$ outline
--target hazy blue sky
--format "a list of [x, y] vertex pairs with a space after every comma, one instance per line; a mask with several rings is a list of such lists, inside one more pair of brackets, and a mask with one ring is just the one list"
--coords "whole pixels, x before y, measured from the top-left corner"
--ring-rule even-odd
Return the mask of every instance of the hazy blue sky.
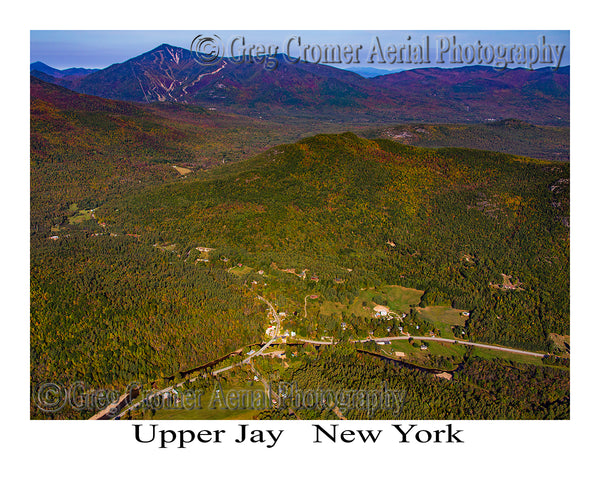
[[[360, 65], [350, 65], [354, 67], [371, 67], [387, 69], [394, 69], [434, 66], [450, 67], [457, 66], [446, 62], [442, 65], [423, 65], [366, 63], [374, 38], [378, 37], [384, 50], [389, 45], [420, 44], [427, 35], [430, 41], [432, 55], [434, 58], [441, 39], [456, 36], [456, 42], [461, 45], [476, 45], [478, 40], [484, 45], [498, 46], [527, 45], [538, 44], [541, 36], [545, 36], [546, 44], [565, 45], [561, 65], [570, 65], [569, 38], [569, 31], [495, 31], [491, 30], [477, 31], [346, 31], [338, 30], [316, 31], [148, 31], [141, 30], [131, 31], [88, 30], [84, 31], [71, 30], [63, 31], [31, 31], [30, 54], [31, 62], [40, 61], [59, 69], [74, 67], [103, 68], [115, 63], [119, 63], [148, 51], [163, 43], [185, 48], [189, 48], [194, 37], [200, 34], [212, 36], [216, 34], [222, 39], [226, 50], [231, 39], [238, 35], [244, 36], [247, 44], [273, 44], [279, 46], [279, 53], [285, 48], [286, 40], [293, 36], [300, 36], [302, 45], [349, 44], [358, 44], [363, 46]], [[545, 66], [537, 64], [534, 68]]]

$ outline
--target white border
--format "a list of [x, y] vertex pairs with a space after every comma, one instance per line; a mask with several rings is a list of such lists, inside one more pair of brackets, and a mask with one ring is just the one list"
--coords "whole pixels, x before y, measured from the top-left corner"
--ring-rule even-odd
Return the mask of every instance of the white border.
[[[241, 476], [245, 478], [326, 476], [419, 476], [425, 478], [504, 478], [579, 477], [578, 473], [598, 471], [594, 459], [597, 448], [597, 380], [595, 371], [597, 322], [596, 308], [591, 307], [597, 297], [598, 257], [597, 201], [595, 193], [598, 189], [597, 100], [598, 61], [595, 16], [591, 7], [578, 9], [578, 3], [505, 1], [489, 4], [478, 1], [460, 2], [327, 3], [320, 1], [219, 3], [146, 1], [134, 4], [112, 0], [95, 3], [64, 1], [23, 3], [14, 11], [4, 11], [2, 37], [4, 49], [2, 74], [3, 112], [3, 222], [2, 249], [5, 259], [2, 280], [4, 314], [2, 360], [8, 378], [4, 380], [3, 411], [8, 427], [2, 431], [5, 448], [3, 470], [50, 478], [147, 476], [208, 475]], [[286, 428], [286, 436], [276, 448], [209, 445], [164, 451], [134, 442], [131, 423], [37, 422], [28, 421], [29, 366], [28, 249], [29, 209], [28, 90], [29, 30], [37, 29], [138, 29], [374, 29], [550, 29], [571, 30], [572, 101], [572, 286], [572, 420], [559, 422], [452, 422], [465, 430], [467, 445], [399, 445], [389, 440], [374, 447], [355, 444], [327, 446], [312, 445], [310, 423], [268, 422], [263, 428]], [[200, 428], [197, 422], [160, 422], [161, 427]], [[210, 422], [206, 428], [236, 429], [235, 422]], [[363, 428], [390, 428], [386, 422], [362, 422]], [[440, 422], [418, 422], [422, 427]]]

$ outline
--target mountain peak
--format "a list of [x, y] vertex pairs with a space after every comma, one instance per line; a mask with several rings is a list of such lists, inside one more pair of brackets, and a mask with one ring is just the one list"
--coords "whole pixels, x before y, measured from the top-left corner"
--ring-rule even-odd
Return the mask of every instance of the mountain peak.
[[146, 53], [151, 53], [161, 51], [186, 51], [188, 50], [181, 47], [171, 45], [166, 43], [162, 43], [153, 49]]
[[[491, 118], [521, 118], [526, 111], [525, 121], [540, 124], [568, 124], [569, 76], [546, 71], [510, 70], [499, 71], [487, 66], [471, 66], [453, 69], [429, 68], [410, 70], [365, 79], [356, 73], [321, 64], [304, 63], [290, 64], [276, 56], [278, 67], [270, 71], [257, 59], [240, 62], [225, 58], [221, 61], [204, 65], [196, 61], [190, 49], [163, 43], [148, 52], [93, 73], [82, 72], [77, 76], [66, 76], [66, 71], [40, 71], [59, 79], [57, 83], [83, 93], [120, 100], [143, 102], [169, 102], [186, 103], [268, 119], [281, 116], [309, 114], [335, 120], [353, 115], [356, 121], [391, 120], [391, 121], [465, 123], [481, 122]], [[527, 108], [533, 100], [540, 107], [535, 109]]]
[[30, 72], [32, 71], [36, 71], [44, 73], [52, 76], [56, 76], [56, 74], [60, 73], [60, 70], [54, 68], [42, 62], [38, 61], [37, 61], [30, 64]]
[[37, 61], [30, 64], [30, 70], [37, 70], [41, 71], [42, 68], [53, 68], [51, 67], [50, 67], [46, 64], [42, 62], [38, 61]]

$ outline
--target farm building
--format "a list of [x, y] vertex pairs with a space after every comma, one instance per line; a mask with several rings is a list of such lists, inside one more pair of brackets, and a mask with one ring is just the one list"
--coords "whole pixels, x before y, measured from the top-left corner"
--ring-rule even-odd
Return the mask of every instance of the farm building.
[[388, 315], [389, 311], [389, 308], [385, 306], [381, 305], [377, 305], [374, 307], [373, 308], [376, 313], [376, 316], [384, 316]]

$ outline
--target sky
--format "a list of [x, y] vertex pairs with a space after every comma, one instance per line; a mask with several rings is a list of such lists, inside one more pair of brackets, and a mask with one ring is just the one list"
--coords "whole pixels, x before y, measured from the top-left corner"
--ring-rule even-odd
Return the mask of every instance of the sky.
[[[474, 57], [470, 64], [477, 64], [477, 58], [482, 58], [483, 63], [491, 61], [492, 66], [498, 61], [499, 53], [498, 47], [524, 46], [528, 49], [535, 45], [539, 46], [543, 36], [546, 44], [564, 48], [560, 66], [570, 65], [569, 31], [559, 30], [538, 31], [524, 30], [441, 31], [437, 30], [404, 31], [372, 30], [346, 31], [342, 30], [300, 31], [275, 30], [271, 31], [250, 30], [246, 31], [123, 30], [31, 30], [30, 35], [30, 62], [40, 61], [54, 68], [62, 69], [71, 67], [104, 68], [115, 63], [120, 63], [146, 52], [164, 43], [189, 49], [196, 35], [220, 36], [226, 57], [231, 53], [231, 41], [237, 37], [243, 37], [247, 47], [251, 45], [273, 45], [279, 48], [278, 53], [282, 53], [291, 38], [290, 51], [296, 57], [306, 46], [349, 45], [356, 53], [351, 64], [334, 65], [343, 68], [369, 67], [393, 71], [403, 69], [436, 66], [446, 68], [467, 65], [479, 42], [483, 47], [479, 51], [479, 57]], [[425, 41], [429, 39], [430, 65], [414, 63], [398, 62], [401, 46], [405, 46], [403, 59], [406, 60], [407, 47], [425, 49]], [[455, 44], [466, 50], [461, 64], [450, 63], [450, 54]], [[533, 68], [555, 66], [558, 55], [553, 57], [554, 65], [543, 65], [535, 61], [535, 48], [527, 61]], [[238, 39], [233, 55], [240, 52]], [[440, 56], [442, 49], [451, 50]], [[518, 67], [523, 65], [512, 64], [507, 67]]]

